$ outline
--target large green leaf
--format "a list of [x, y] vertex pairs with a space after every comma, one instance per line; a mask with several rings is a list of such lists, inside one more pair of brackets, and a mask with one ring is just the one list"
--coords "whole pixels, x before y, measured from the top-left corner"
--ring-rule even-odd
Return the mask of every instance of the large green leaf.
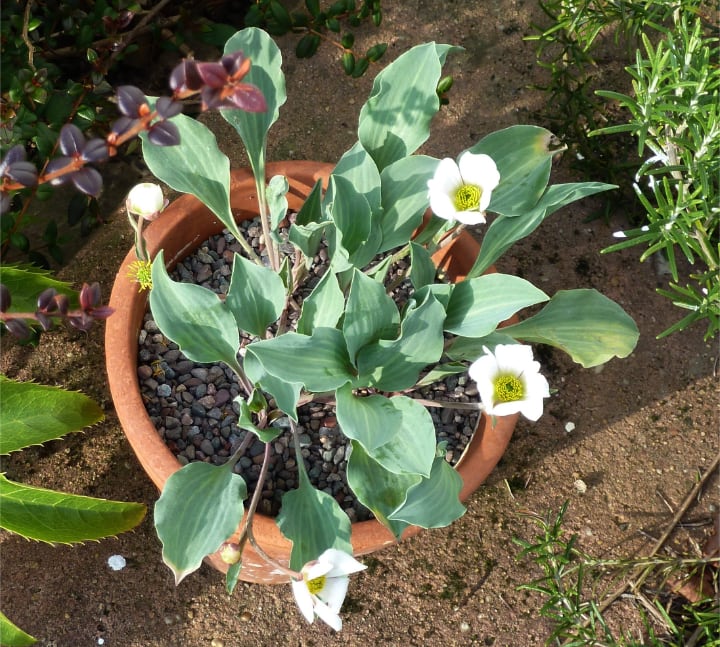
[[402, 415], [404, 410], [397, 406], [393, 399], [380, 395], [372, 395], [364, 397], [356, 396], [350, 386], [346, 385], [336, 391], [336, 410], [338, 422], [345, 436], [357, 441], [368, 451], [372, 451], [378, 447], [391, 441], [400, 431], [403, 425]]
[[383, 339], [396, 338], [400, 321], [400, 314], [392, 298], [388, 296], [384, 287], [358, 270], [354, 270], [343, 321], [343, 333], [346, 340], [349, 357], [354, 362], [357, 353], [360, 349], [370, 343]]
[[37, 639], [29, 635], [14, 624], [0, 611], [0, 643], [5, 647], [29, 647], [37, 642]]
[[397, 160], [412, 154], [428, 138], [430, 122], [440, 105], [436, 90], [441, 73], [441, 60], [445, 56], [439, 52], [435, 42], [416, 46], [399, 57], [378, 74], [374, 81], [370, 96], [360, 111], [358, 134], [360, 142], [373, 158], [380, 171]]
[[488, 228], [483, 237], [481, 251], [467, 276], [469, 278], [482, 275], [511, 245], [529, 235], [543, 222], [545, 218], [571, 202], [593, 194], [617, 187], [613, 185], [596, 182], [586, 182], [554, 185], [549, 186], [535, 206], [524, 214], [517, 216], [498, 216]]
[[[301, 383], [310, 391], [321, 392], [333, 390], [353, 379], [354, 374], [342, 333], [338, 330], [330, 328], [316, 328], [311, 336], [291, 332], [272, 339], [255, 342], [247, 347], [246, 357], [250, 355], [254, 356], [266, 372], [288, 383]], [[251, 379], [255, 379], [247, 370]]]
[[405, 502], [390, 514], [389, 518], [395, 521], [400, 521], [425, 528], [435, 528], [448, 526], [465, 513], [465, 508], [459, 500], [459, 494], [464, 482], [459, 474], [441, 456], [435, 458], [429, 478], [424, 479], [409, 489]]
[[332, 496], [313, 487], [310, 483], [305, 472], [301, 471], [299, 487], [286, 493], [283, 497], [281, 509], [276, 521], [282, 533], [293, 542], [290, 560], [290, 569], [299, 570], [308, 562], [317, 559], [326, 549], [333, 548], [352, 554], [352, 546], [350, 542], [351, 526], [349, 518]]
[[383, 236], [379, 252], [386, 251], [407, 243], [413, 233], [422, 223], [422, 216], [429, 206], [427, 181], [433, 176], [439, 161], [431, 156], [414, 155], [399, 160], [383, 169], [381, 176], [382, 180], [382, 202], [383, 210], [380, 222]]
[[216, 551], [237, 529], [244, 513], [243, 500], [248, 496], [244, 478], [232, 472], [232, 464], [216, 466], [201, 462], [194, 462], [183, 467], [169, 477], [155, 506], [155, 525], [157, 533], [163, 545], [162, 555], [164, 563], [174, 572], [176, 585], [186, 576], [199, 568], [204, 557]]
[[289, 381], [281, 376], [277, 377], [265, 371], [260, 361], [251, 353], [247, 353], [244, 359], [243, 367], [248, 378], [262, 389], [273, 396], [279, 409], [285, 413], [297, 422], [298, 418], [296, 409], [303, 383]]
[[503, 332], [515, 338], [532, 342], [549, 344], [565, 351], [577, 362], [587, 368], [601, 364], [616, 356], [620, 358], [628, 356], [635, 347], [640, 332], [632, 318], [617, 304], [594, 289], [577, 289], [566, 291], [558, 291], [539, 313], [517, 324], [503, 328]]
[[155, 176], [175, 190], [194, 195], [214, 213], [237, 238], [241, 237], [230, 207], [230, 165], [227, 156], [220, 151], [214, 134], [203, 124], [188, 116], [180, 114], [170, 120], [178, 127], [181, 139], [180, 144], [173, 146], [161, 146], [153, 144], [149, 139], [146, 132], [141, 133], [143, 156], [148, 167]]
[[219, 111], [225, 120], [235, 128], [244, 142], [252, 168], [256, 178], [264, 176], [265, 154], [268, 132], [279, 116], [279, 108], [286, 102], [285, 78], [281, 68], [282, 64], [282, 55], [274, 40], [264, 31], [253, 27], [249, 27], [238, 32], [225, 43], [224, 54], [241, 51], [252, 61], [252, 66], [243, 81], [257, 86], [265, 98], [268, 111], [261, 113], [253, 113], [240, 110], [226, 109]]
[[523, 214], [534, 206], [546, 188], [551, 169], [551, 157], [558, 150], [550, 148], [554, 136], [547, 130], [536, 126], [524, 125], [517, 125], [489, 134], [468, 150], [474, 153], [483, 153], [493, 158], [500, 174], [500, 183], [493, 192], [488, 210], [495, 213], [518, 216]]
[[37, 445], [99, 422], [104, 416], [102, 409], [92, 400], [81, 393], [68, 391], [55, 387], [26, 382], [17, 382], [0, 375], [0, 389], [2, 400], [0, 411], [0, 454], [7, 454], [31, 445]]
[[348, 460], [347, 469], [347, 483], [359, 501], [366, 507], [372, 511], [376, 519], [382, 523], [399, 539], [402, 533], [409, 525], [405, 522], [389, 519], [390, 515], [404, 502], [408, 490], [421, 481], [422, 477], [416, 474], [400, 474], [391, 472], [375, 461], [368, 455], [359, 443], [352, 441], [352, 451]]
[[297, 324], [297, 333], [310, 335], [315, 328], [322, 327], [335, 328], [343, 313], [345, 306], [345, 299], [334, 272], [327, 271], [320, 280], [311, 293], [303, 302], [302, 311]]
[[442, 354], [443, 346], [442, 328], [446, 311], [430, 292], [427, 297], [419, 307], [409, 309], [402, 322], [400, 336], [394, 340], [380, 340], [364, 347], [358, 352], [357, 361], [359, 376], [356, 382], [357, 386], [374, 386], [381, 390], [390, 391], [399, 391], [412, 387], [418, 379], [420, 371], [428, 365], [437, 362]]
[[286, 299], [286, 290], [282, 280], [279, 275], [268, 268], [257, 264], [236, 253], [234, 259], [231, 280], [225, 303], [240, 328], [260, 338], [264, 338], [268, 326], [279, 318], [285, 305]]
[[548, 300], [547, 295], [527, 281], [516, 276], [495, 273], [463, 281], [454, 286], [447, 309], [447, 316], [443, 329], [454, 334], [469, 337], [482, 337], [490, 333], [503, 321], [525, 307]]
[[183, 352], [190, 360], [202, 363], [221, 361], [236, 369], [240, 340], [236, 321], [229, 308], [210, 290], [199, 285], [175, 282], [169, 276], [165, 268], [163, 249], [156, 257], [152, 265], [152, 277], [153, 285], [149, 300], [153, 317], [163, 334], [177, 344]]
[[52, 543], [70, 544], [112, 536], [130, 529], [141, 523], [147, 508], [142, 504], [121, 502], [64, 493], [17, 483], [8, 480], [4, 475], [0, 473], [0, 527], [29, 539]]
[[407, 396], [394, 396], [391, 400], [393, 407], [400, 412], [401, 425], [397, 432], [391, 435], [390, 440], [371, 449], [366, 447], [369, 455], [386, 469], [392, 472], [401, 473], [419, 474], [425, 477], [429, 477], [435, 453], [436, 440], [435, 433], [435, 427], [429, 412], [425, 407]]
[[12, 302], [8, 312], [34, 312], [37, 307], [37, 298], [40, 293], [49, 288], [55, 288], [59, 293], [68, 295], [72, 301], [77, 301], [76, 295], [69, 284], [54, 278], [46, 271], [31, 265], [2, 265], [0, 269], [0, 282], [8, 288]]

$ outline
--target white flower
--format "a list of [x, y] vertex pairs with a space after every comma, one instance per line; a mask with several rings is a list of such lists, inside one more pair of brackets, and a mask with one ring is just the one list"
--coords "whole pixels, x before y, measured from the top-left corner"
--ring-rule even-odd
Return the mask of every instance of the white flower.
[[292, 581], [292, 589], [300, 611], [309, 623], [313, 623], [315, 614], [337, 632], [342, 628], [342, 621], [338, 615], [347, 591], [349, 580], [348, 575], [367, 568], [350, 555], [337, 549], [328, 549], [322, 553], [318, 559], [307, 563], [301, 570], [302, 579]]
[[126, 207], [129, 212], [142, 217], [147, 220], [155, 220], [168, 202], [164, 198], [162, 190], [159, 185], [152, 183], [141, 183], [134, 186], [128, 195], [126, 202]]
[[500, 175], [493, 159], [486, 154], [476, 154], [466, 151], [460, 157], [457, 163], [449, 158], [443, 159], [439, 164], [432, 179], [428, 180], [428, 195], [431, 209], [438, 217], [448, 220], [457, 220], [463, 224], [472, 225], [485, 222], [485, 210], [489, 205], [493, 189], [499, 184]]
[[480, 397], [488, 415], [504, 416], [519, 412], [529, 419], [535, 421], [543, 414], [543, 398], [549, 397], [549, 386], [545, 377], [539, 373], [540, 363], [534, 360], [531, 346], [516, 344], [500, 344], [495, 347], [494, 353], [484, 346], [485, 354], [471, 364], [468, 371], [471, 378], [476, 381]]

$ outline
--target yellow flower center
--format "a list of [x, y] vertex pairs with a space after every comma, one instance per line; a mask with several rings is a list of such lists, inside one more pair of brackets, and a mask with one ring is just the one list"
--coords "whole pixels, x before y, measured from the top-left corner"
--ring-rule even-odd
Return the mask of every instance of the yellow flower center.
[[152, 263], [148, 260], [138, 260], [131, 263], [128, 273], [128, 277], [139, 284], [140, 291], [152, 288], [152, 275], [151, 277]]
[[306, 585], [309, 591], [312, 595], [316, 595], [322, 591], [325, 588], [326, 578], [325, 576], [322, 576], [306, 581]]
[[516, 375], [500, 375], [494, 382], [494, 399], [498, 402], [511, 402], [520, 400], [525, 396], [523, 383]]
[[482, 190], [478, 185], [464, 184], [456, 191], [454, 203], [457, 211], [466, 211], [479, 209], [480, 199], [482, 194]]

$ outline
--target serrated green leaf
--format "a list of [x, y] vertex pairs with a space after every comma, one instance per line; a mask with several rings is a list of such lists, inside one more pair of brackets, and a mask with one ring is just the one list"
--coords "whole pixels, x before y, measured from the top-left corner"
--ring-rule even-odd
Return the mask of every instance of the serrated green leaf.
[[486, 275], [463, 281], [454, 285], [451, 296], [444, 325], [445, 330], [454, 334], [469, 337], [483, 337], [493, 331], [502, 322], [523, 308], [548, 300], [547, 295], [528, 281], [514, 276], [497, 273]]
[[286, 302], [286, 290], [282, 280], [279, 275], [268, 268], [257, 264], [236, 253], [234, 259], [231, 280], [225, 303], [240, 328], [260, 338], [264, 338], [268, 326], [280, 317]]
[[32, 445], [38, 445], [50, 440], [59, 438], [68, 433], [78, 431], [103, 419], [104, 415], [102, 409], [92, 400], [81, 393], [67, 391], [60, 388], [27, 382], [13, 381], [0, 374], [0, 390], [2, 398], [2, 406], [0, 410], [0, 454], [8, 454]]
[[628, 356], [635, 347], [639, 334], [638, 328], [630, 316], [617, 304], [594, 289], [577, 289], [557, 292], [539, 313], [519, 323], [503, 328], [503, 332], [517, 339], [554, 346], [566, 352], [577, 362], [587, 368], [601, 364], [616, 356], [620, 358]]
[[0, 473], [0, 527], [29, 539], [52, 543], [72, 544], [115, 535], [135, 527], [144, 517], [147, 508], [142, 504], [121, 502], [64, 493], [17, 483], [8, 480], [4, 475]]
[[176, 343], [190, 360], [202, 363], [221, 361], [236, 369], [238, 368], [236, 356], [239, 350], [240, 341], [236, 320], [227, 305], [212, 291], [199, 285], [175, 282], [169, 276], [165, 268], [163, 249], [157, 255], [152, 265], [152, 276], [153, 286], [149, 299], [151, 309], [154, 319], [164, 335]]
[[169, 477], [155, 506], [155, 526], [163, 547], [162, 554], [164, 563], [174, 572], [176, 586], [186, 576], [199, 568], [204, 558], [217, 550], [236, 530], [243, 516], [244, 509], [243, 501], [247, 496], [246, 484], [242, 477], [233, 473], [231, 465], [216, 466], [201, 462], [194, 462], [183, 467]]
[[14, 624], [0, 611], [0, 642], [7, 647], [29, 647], [37, 642], [37, 639], [22, 630]]

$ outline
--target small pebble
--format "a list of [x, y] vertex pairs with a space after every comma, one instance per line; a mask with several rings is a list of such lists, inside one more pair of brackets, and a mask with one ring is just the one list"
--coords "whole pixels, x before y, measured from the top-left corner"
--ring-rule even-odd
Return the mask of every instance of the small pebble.
[[126, 567], [126, 561], [124, 557], [116, 554], [109, 557], [107, 561], [108, 565], [113, 571], [117, 571], [121, 570]]
[[587, 490], [587, 485], [583, 480], [579, 479], [577, 479], [573, 484], [574, 487], [577, 492], [581, 494], [585, 494]]

